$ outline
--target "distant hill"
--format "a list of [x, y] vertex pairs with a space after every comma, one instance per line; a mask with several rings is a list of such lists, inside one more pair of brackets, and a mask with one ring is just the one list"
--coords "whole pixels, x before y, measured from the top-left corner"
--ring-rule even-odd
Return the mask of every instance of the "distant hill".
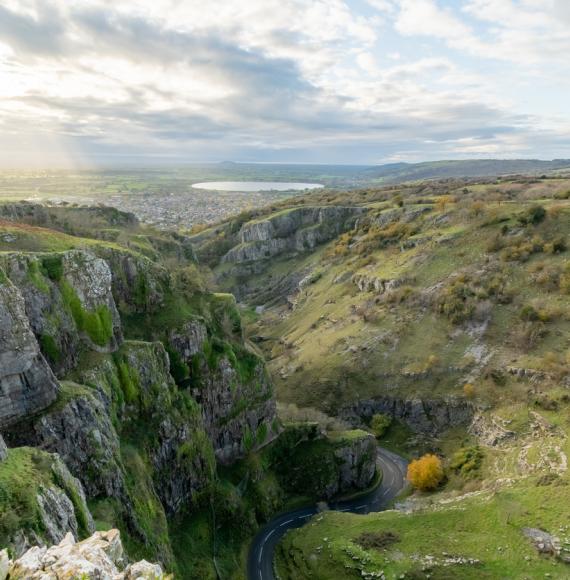
[[522, 174], [540, 174], [562, 169], [570, 169], [570, 159], [560, 159], [551, 161], [523, 159], [504, 160], [494, 159], [482, 159], [478, 160], [448, 160], [410, 164], [406, 163], [389, 164], [362, 169], [362, 178], [379, 179], [383, 182], [388, 182], [392, 183], [427, 179], [440, 178], [481, 177]]

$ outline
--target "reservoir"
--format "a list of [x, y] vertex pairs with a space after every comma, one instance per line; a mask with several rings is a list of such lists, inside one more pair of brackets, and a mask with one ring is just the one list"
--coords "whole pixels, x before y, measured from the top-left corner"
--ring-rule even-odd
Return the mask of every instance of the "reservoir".
[[193, 188], [200, 189], [218, 191], [247, 192], [279, 191], [306, 190], [315, 189], [325, 187], [321, 184], [311, 183], [287, 182], [244, 181], [222, 181], [214, 182], [208, 182], [196, 183], [192, 185]]

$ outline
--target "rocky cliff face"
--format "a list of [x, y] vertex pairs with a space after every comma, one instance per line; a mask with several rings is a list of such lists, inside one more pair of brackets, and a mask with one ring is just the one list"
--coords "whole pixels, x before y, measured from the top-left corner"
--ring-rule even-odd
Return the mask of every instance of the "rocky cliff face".
[[370, 433], [360, 430], [324, 434], [316, 423], [294, 423], [287, 426], [271, 451], [278, 456], [277, 472], [285, 488], [294, 493], [312, 496], [316, 499], [328, 499], [352, 489], [364, 489], [371, 484], [376, 472], [376, 440]]
[[249, 222], [243, 225], [239, 234], [239, 244], [233, 248], [222, 258], [222, 262], [238, 264], [255, 261], [262, 261], [277, 255], [294, 252], [302, 252], [313, 249], [318, 245], [332, 239], [353, 226], [358, 215], [362, 213], [361, 208], [330, 206], [328, 207], [305, 207], [288, 210], [273, 215], [263, 220]]
[[213, 443], [217, 458], [223, 462], [231, 462], [256, 445], [263, 444], [275, 433], [275, 404], [271, 382], [266, 373], [262, 360], [252, 353], [245, 351], [239, 356], [246, 361], [247, 368], [235, 363], [235, 353], [222, 351], [218, 357], [212, 356], [208, 359], [202, 356], [206, 344], [208, 349], [212, 348], [208, 341], [208, 333], [205, 323], [195, 320], [187, 322], [179, 331], [171, 331], [169, 338], [170, 346], [185, 364], [192, 368], [192, 376], [190, 380], [196, 384], [192, 389], [192, 395], [201, 406], [203, 420], [207, 432]]
[[69, 471], [64, 463], [58, 455], [46, 453], [32, 448], [24, 447], [5, 451], [5, 458], [0, 464], [0, 539], [0, 545], [9, 547], [14, 554], [20, 555], [32, 545], [59, 542], [69, 531], [77, 537], [94, 532], [94, 523], [86, 503], [86, 498], [81, 484]]
[[351, 438], [347, 438], [335, 449], [334, 454], [338, 462], [339, 468], [339, 477], [327, 491], [329, 497], [337, 494], [346, 492], [352, 489], [364, 489], [370, 485], [376, 472], [376, 442], [373, 436], [364, 432], [357, 436], [353, 433]]
[[401, 399], [390, 397], [382, 397], [374, 399], [360, 401], [342, 410], [339, 415], [344, 419], [355, 425], [360, 424], [362, 420], [368, 421], [376, 413], [383, 413], [400, 420], [407, 424], [414, 432], [427, 435], [436, 435], [450, 428], [463, 425], [470, 425], [476, 410], [472, 404], [464, 400], [422, 399]]
[[42, 410], [56, 399], [59, 387], [56, 378], [40, 351], [38, 343], [32, 331], [26, 312], [24, 299], [21, 293], [6, 277], [0, 268], [0, 430], [24, 417]]
[[165, 577], [159, 564], [152, 564], [145, 561], [129, 564], [121, 542], [119, 530], [114, 529], [106, 532], [97, 532], [87, 539], [76, 543], [74, 536], [70, 533], [50, 547], [38, 546], [31, 547], [26, 553], [14, 561], [10, 561], [6, 551], [0, 552], [0, 578], [39, 580], [71, 578], [90, 580], [154, 580]]
[[26, 317], [46, 357], [58, 376], [63, 376], [76, 366], [80, 352], [84, 348], [108, 353], [117, 349], [122, 340], [121, 322], [112, 293], [112, 275], [110, 267], [105, 261], [86, 251], [71, 251], [58, 254], [6, 254], [1, 260], [7, 276], [20, 291], [24, 299]]
[[[228, 462], [269, 439], [274, 431], [275, 408], [271, 386], [261, 360], [244, 346], [235, 300], [187, 290], [184, 275], [175, 283], [171, 272], [139, 255], [105, 246], [96, 248], [99, 255], [83, 250], [48, 254], [12, 253], [1, 256], [0, 301], [0, 428], [9, 447], [18, 450], [30, 446], [60, 456], [70, 471], [67, 475], [78, 483], [70, 493], [45, 484], [37, 494], [37, 511], [41, 513], [42, 533], [31, 527], [22, 540], [11, 536], [10, 545], [23, 549], [34, 542], [57, 542], [69, 531], [79, 538], [93, 528], [88, 508], [78, 521], [76, 503], [86, 495], [99, 516], [126, 530], [143, 551], [171, 566], [173, 562], [166, 517], [192, 507], [196, 494], [206, 488], [215, 476], [216, 460]], [[145, 321], [134, 328], [145, 341], [124, 341], [122, 317]], [[0, 475], [11, 466], [3, 461]], [[0, 457], [9, 455], [2, 445]], [[172, 377], [181, 369], [184, 376]]]

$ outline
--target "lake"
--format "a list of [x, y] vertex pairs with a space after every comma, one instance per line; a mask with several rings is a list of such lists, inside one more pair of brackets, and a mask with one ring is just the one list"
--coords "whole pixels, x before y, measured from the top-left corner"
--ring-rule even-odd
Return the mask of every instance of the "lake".
[[208, 182], [196, 183], [191, 186], [194, 188], [199, 189], [221, 191], [250, 192], [273, 191], [280, 191], [303, 190], [315, 189], [325, 187], [321, 184], [311, 183], [287, 182], [244, 181], [220, 181], [218, 182]]

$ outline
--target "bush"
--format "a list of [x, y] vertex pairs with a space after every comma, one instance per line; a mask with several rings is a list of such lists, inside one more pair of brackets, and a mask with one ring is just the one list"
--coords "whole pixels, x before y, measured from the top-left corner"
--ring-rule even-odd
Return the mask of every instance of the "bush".
[[[178, 351], [169, 346], [165, 347], [169, 357], [170, 373], [176, 383], [180, 383], [189, 377], [189, 367], [183, 360]], [[199, 366], [198, 364], [193, 375], [198, 374]]]
[[524, 305], [521, 309], [519, 313], [521, 320], [528, 321], [535, 321], [539, 320], [539, 315], [537, 311], [533, 306], [529, 305]]
[[392, 420], [390, 416], [384, 414], [378, 413], [380, 414], [374, 414], [372, 417], [370, 426], [375, 436], [378, 438], [382, 437], [384, 435], [391, 424]]
[[46, 276], [53, 281], [60, 281], [63, 275], [63, 264], [62, 257], [57, 255], [50, 255], [42, 259], [42, 268]]
[[475, 395], [475, 389], [474, 385], [470, 383], [466, 383], [463, 387], [463, 392], [465, 396], [466, 397], [470, 399], [474, 397]]
[[477, 445], [472, 447], [466, 447], [459, 450], [454, 454], [450, 466], [450, 468], [464, 477], [474, 477], [478, 472], [481, 466], [484, 455], [482, 450]]
[[390, 531], [381, 531], [379, 532], [364, 532], [354, 541], [359, 545], [366, 550], [373, 549], [384, 549], [401, 540], [397, 533]]
[[422, 457], [411, 462], [408, 467], [407, 478], [415, 489], [424, 491], [436, 489], [443, 479], [444, 473], [442, 463], [440, 458], [432, 454], [427, 454]]
[[54, 363], [58, 363], [61, 359], [61, 352], [53, 336], [46, 334], [42, 334], [39, 340], [40, 346], [43, 353], [48, 358], [50, 362]]
[[518, 218], [520, 223], [524, 225], [528, 224], [537, 225], [545, 219], [546, 215], [546, 211], [544, 207], [539, 205], [534, 205], [528, 209], [525, 213]]

